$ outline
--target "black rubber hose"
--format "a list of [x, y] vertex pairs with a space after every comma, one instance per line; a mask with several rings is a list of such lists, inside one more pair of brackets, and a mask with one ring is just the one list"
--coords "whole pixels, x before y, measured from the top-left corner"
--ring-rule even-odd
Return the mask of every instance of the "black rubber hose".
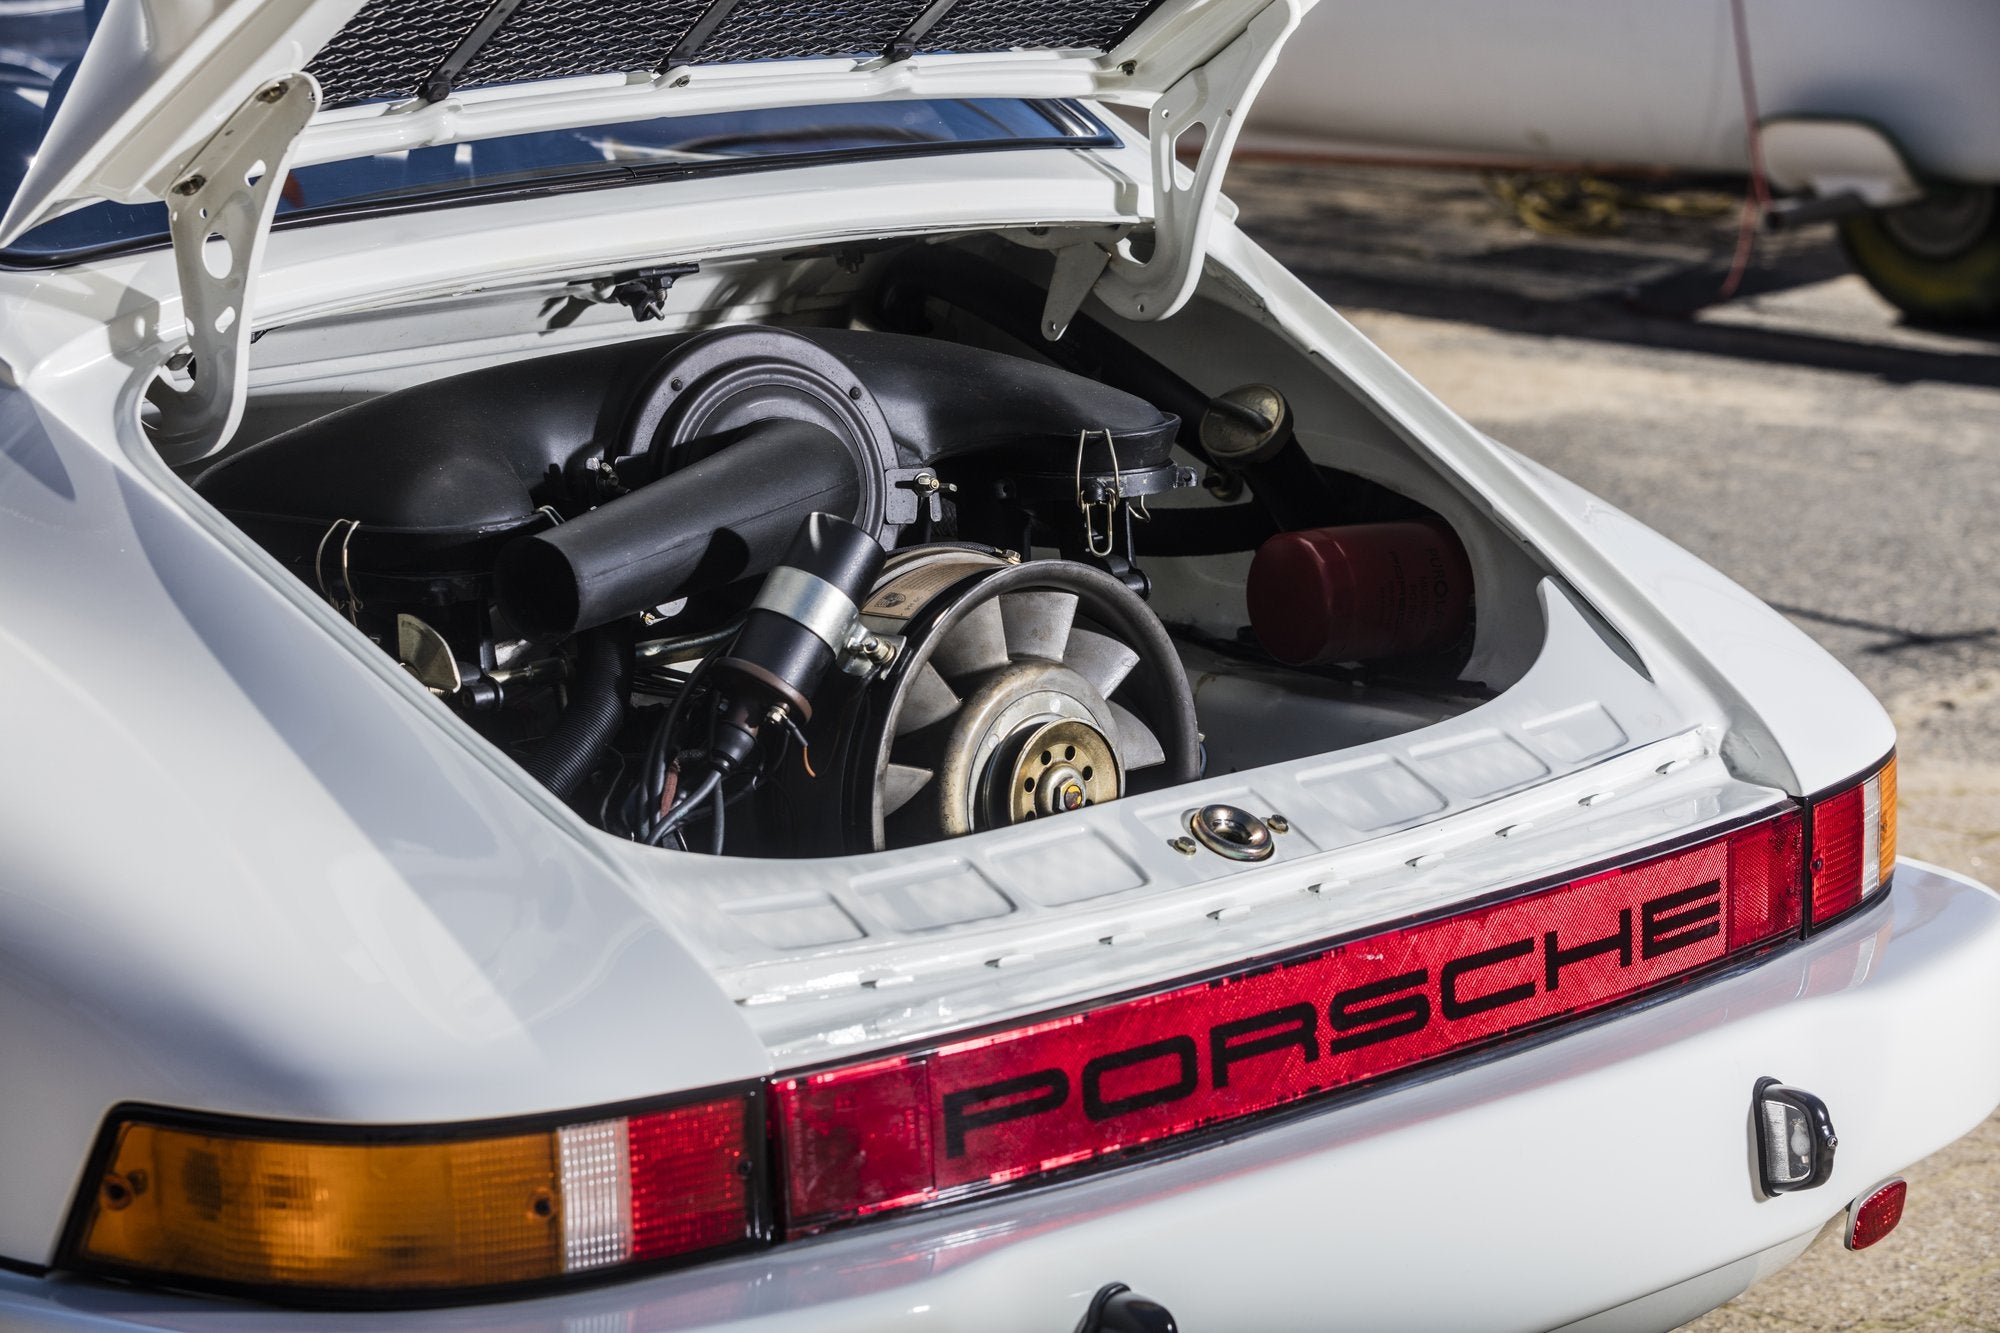
[[852, 519], [863, 494], [854, 456], [836, 436], [819, 425], [774, 418], [760, 423], [713, 454], [554, 528], [513, 542], [501, 553], [495, 598], [514, 624], [537, 638], [567, 637], [693, 593], [719, 587], [773, 568], [807, 515], [819, 510]]
[[522, 762], [527, 772], [563, 800], [570, 801], [589, 772], [598, 754], [612, 741], [624, 719], [632, 661], [631, 646], [617, 630], [603, 627], [586, 633], [578, 638], [575, 675], [569, 693], [569, 701], [554, 729]]

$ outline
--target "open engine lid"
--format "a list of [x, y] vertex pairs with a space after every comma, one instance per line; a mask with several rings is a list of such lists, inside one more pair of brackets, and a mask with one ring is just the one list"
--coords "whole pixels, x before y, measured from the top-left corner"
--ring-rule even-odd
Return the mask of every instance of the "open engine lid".
[[[1091, 293], [1132, 319], [1162, 319], [1184, 304], [1198, 279], [1212, 204], [1245, 110], [1310, 0], [111, 0], [26, 177], [0, 225], [0, 246], [66, 210], [100, 200], [167, 203], [185, 324], [189, 384], [163, 378], [152, 385], [154, 443], [171, 462], [195, 459], [222, 447], [242, 416], [255, 278], [282, 182], [291, 167], [506, 135], [673, 116], [886, 99], [1088, 98], [1149, 108], [1154, 184], [1153, 246], [1141, 257], [1117, 235], [1061, 239], [1043, 332], [1055, 339]], [[1200, 129], [1201, 154], [1192, 174], [1178, 165], [1175, 150]]]
[[1294, 22], [1309, 0], [581, 0], [112, 0], [26, 178], [0, 224], [0, 244], [69, 209], [97, 199], [132, 203], [166, 198], [201, 149], [254, 93], [302, 72], [315, 84], [314, 108], [291, 148], [289, 163], [304, 165], [492, 136], [676, 115], [889, 98], [1082, 97], [1146, 106], [1227, 50], [1269, 9]]

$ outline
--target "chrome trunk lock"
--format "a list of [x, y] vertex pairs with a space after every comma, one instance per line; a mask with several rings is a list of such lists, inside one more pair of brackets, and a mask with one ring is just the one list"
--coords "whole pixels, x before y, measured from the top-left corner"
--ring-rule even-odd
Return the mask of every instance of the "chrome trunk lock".
[[1190, 831], [1201, 845], [1228, 859], [1247, 862], [1262, 861], [1272, 856], [1275, 850], [1271, 828], [1265, 821], [1238, 807], [1225, 804], [1211, 804], [1192, 811], [1187, 817]]

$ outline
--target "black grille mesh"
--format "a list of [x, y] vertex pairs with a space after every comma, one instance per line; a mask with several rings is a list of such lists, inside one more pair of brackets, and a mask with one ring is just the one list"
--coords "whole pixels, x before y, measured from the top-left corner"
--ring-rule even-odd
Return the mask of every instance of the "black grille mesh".
[[921, 41], [923, 51], [987, 52], [1026, 48], [1111, 50], [1153, 8], [1157, 0], [961, 0]]
[[653, 70], [708, 6], [705, 0], [526, 0], [477, 55], [459, 86], [482, 86], [599, 73]]
[[717, 30], [699, 49], [698, 60], [703, 64], [796, 57], [869, 55], [880, 53], [922, 10], [921, 0], [741, 0]]
[[372, 0], [320, 51], [306, 69], [320, 82], [325, 107], [412, 96], [486, 12], [491, 0]]
[[[582, 75], [655, 70], [709, 8], [712, 0], [524, 0], [479, 51], [454, 86], [479, 87]], [[320, 82], [325, 106], [414, 97], [488, 10], [493, 0], [371, 0], [307, 66]], [[693, 57], [701, 64], [819, 56], [863, 56], [881, 53], [924, 10], [927, 0], [739, 0]], [[1027, 48], [1112, 49], [1160, 0], [962, 0], [920, 40], [923, 51], [983, 52]]]

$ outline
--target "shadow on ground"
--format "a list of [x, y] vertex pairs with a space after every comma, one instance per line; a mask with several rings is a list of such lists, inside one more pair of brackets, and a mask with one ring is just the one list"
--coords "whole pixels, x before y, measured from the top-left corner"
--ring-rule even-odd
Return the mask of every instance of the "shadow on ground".
[[[1759, 235], [1754, 260], [1731, 303], [1716, 304], [1729, 273], [1738, 231], [1738, 216], [1685, 217], [1641, 209], [1624, 210], [1616, 232], [1544, 235], [1523, 225], [1516, 211], [1471, 173], [1368, 167], [1323, 167], [1250, 161], [1234, 165], [1226, 187], [1241, 209], [1243, 226], [1338, 308], [1361, 307], [1419, 317], [1471, 322], [1502, 332], [1571, 337], [1869, 376], [1887, 383], [1933, 382], [2000, 388], [2000, 330], [1935, 329], [1882, 320], [1878, 311], [1805, 320], [1784, 318], [1782, 296], [1849, 272], [1833, 227]], [[1671, 198], [1679, 183], [1648, 185], [1654, 196]]]

